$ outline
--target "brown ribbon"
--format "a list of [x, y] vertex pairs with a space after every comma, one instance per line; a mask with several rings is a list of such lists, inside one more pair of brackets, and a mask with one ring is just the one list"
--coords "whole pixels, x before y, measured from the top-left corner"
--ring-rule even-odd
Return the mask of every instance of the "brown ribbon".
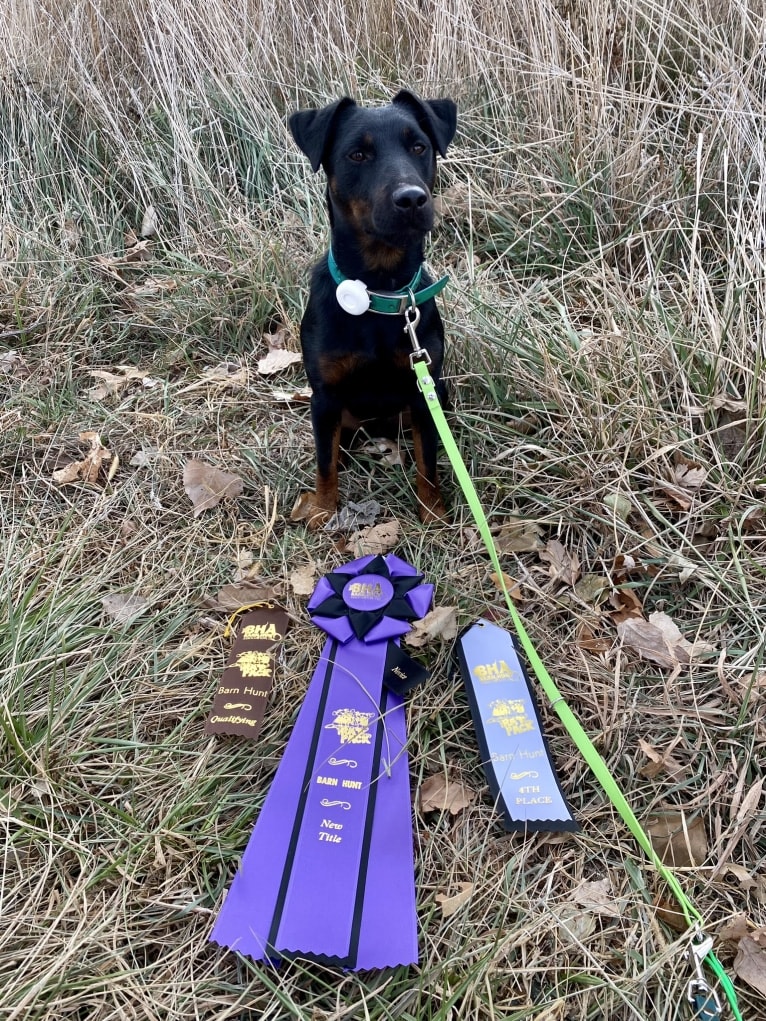
[[288, 623], [288, 614], [283, 608], [271, 603], [264, 603], [240, 617], [236, 638], [231, 647], [228, 662], [214, 696], [212, 708], [204, 728], [207, 734], [228, 734], [256, 738], [261, 728], [266, 705], [274, 680], [276, 651], [284, 638]]

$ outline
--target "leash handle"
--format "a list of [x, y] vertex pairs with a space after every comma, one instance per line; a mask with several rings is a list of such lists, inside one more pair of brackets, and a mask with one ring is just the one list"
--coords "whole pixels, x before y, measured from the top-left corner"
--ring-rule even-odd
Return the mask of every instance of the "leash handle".
[[[688, 898], [675, 876], [660, 859], [609, 769], [556, 685], [534, 647], [508, 591], [491, 531], [471, 478], [455, 442], [438, 399], [434, 380], [430, 375], [425, 360], [416, 358], [420, 346], [413, 342], [415, 349], [411, 358], [417, 380], [442, 442], [475, 520], [494, 567], [515, 629], [530, 664], [550, 702], [578, 749], [638, 843], [674, 894], [681, 908], [688, 925], [694, 929], [697, 940], [701, 934], [702, 917]], [[733, 984], [710, 947], [706, 947], [705, 959], [718, 979], [737, 1021], [743, 1021]], [[709, 989], [701, 976], [699, 967], [695, 983], [696, 994], [705, 994]], [[405, 329], [412, 334], [414, 330], [409, 323]], [[710, 1021], [717, 1021], [715, 1014], [709, 1014]], [[713, 1001], [706, 996], [704, 1001], [706, 1005]], [[690, 946], [692, 953], [697, 944]], [[694, 960], [702, 961], [698, 954]]]

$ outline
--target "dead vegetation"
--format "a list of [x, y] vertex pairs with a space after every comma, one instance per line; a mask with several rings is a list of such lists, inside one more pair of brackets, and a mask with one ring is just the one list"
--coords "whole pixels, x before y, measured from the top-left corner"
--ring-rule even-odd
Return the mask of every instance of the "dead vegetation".
[[[444, 299], [455, 434], [494, 527], [514, 596], [543, 658], [655, 841], [705, 918], [749, 1020], [765, 1017], [766, 903], [762, 762], [766, 751], [764, 420], [764, 12], [761, 4], [671, 0], [489, 3], [454, 0], [369, 5], [235, 2], [10, 0], [0, 43], [0, 525], [4, 555], [0, 644], [0, 824], [3, 835], [0, 953], [1, 1016], [10, 1019], [343, 1019], [558, 1021], [686, 1018], [687, 944], [674, 905], [547, 707], [542, 708], [558, 767], [582, 834], [506, 837], [488, 801], [465, 697], [453, 671], [450, 634], [502, 602], [468, 510], [453, 488], [451, 525], [419, 526], [405, 444], [362, 444], [341, 478], [346, 501], [380, 503], [377, 526], [352, 514], [353, 531], [314, 535], [288, 522], [291, 505], [313, 473], [305, 380], [294, 358], [308, 266], [326, 242], [322, 189], [288, 139], [285, 114], [346, 92], [371, 102], [402, 86], [459, 100], [460, 134], [440, 172], [442, 211], [430, 258], [453, 277]], [[408, 697], [422, 966], [390, 974], [346, 975], [296, 963], [271, 972], [209, 946], [206, 938], [278, 761], [322, 642], [303, 609], [310, 581], [373, 543], [392, 544], [436, 583], [441, 619], [416, 635], [433, 680]], [[204, 736], [204, 719], [226, 658], [225, 621], [234, 604], [275, 592], [293, 617], [259, 745]]]

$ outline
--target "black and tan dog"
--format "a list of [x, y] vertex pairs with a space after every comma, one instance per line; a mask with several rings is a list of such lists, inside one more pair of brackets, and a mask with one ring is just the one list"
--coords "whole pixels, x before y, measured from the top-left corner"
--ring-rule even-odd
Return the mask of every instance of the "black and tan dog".
[[293, 515], [318, 528], [335, 511], [338, 497], [338, 456], [342, 428], [394, 420], [405, 413], [412, 427], [420, 517], [425, 522], [446, 516], [437, 478], [437, 434], [410, 364], [411, 341], [405, 329], [405, 311], [414, 296], [421, 317], [417, 330], [418, 341], [431, 358], [430, 370], [443, 401], [444, 386], [440, 379], [445, 335], [433, 296], [447, 281], [434, 282], [423, 269], [424, 238], [434, 223], [432, 192], [436, 170], [436, 153], [444, 154], [456, 130], [456, 106], [450, 99], [424, 100], [401, 90], [387, 107], [361, 108], [347, 96], [324, 108], [295, 112], [288, 121], [292, 134], [316, 173], [321, 166], [326, 174], [332, 248], [313, 269], [309, 301], [300, 328], [305, 367], [313, 391], [311, 411], [317, 458], [316, 492], [303, 494]]

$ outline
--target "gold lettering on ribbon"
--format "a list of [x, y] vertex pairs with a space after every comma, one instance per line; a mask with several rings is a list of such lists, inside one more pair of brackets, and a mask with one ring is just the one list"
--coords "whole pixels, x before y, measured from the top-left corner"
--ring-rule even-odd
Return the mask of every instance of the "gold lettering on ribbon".
[[493, 662], [476, 666], [473, 670], [473, 672], [481, 683], [492, 683], [513, 678], [513, 673], [505, 660], [497, 660]]
[[259, 721], [236, 715], [225, 716], [217, 715], [212, 715], [209, 722], [216, 724], [221, 724], [244, 725], [252, 728], [259, 726]]
[[338, 709], [333, 711], [333, 721], [325, 725], [325, 729], [335, 729], [342, 744], [370, 744], [372, 739], [371, 722], [376, 714], [350, 709]]
[[236, 661], [236, 665], [244, 677], [271, 677], [269, 653], [250, 650], [240, 653]]
[[265, 624], [249, 625], [245, 626], [242, 630], [242, 637], [248, 640], [261, 640], [274, 641], [282, 639], [283, 636], [277, 631], [274, 623], [270, 622]]
[[499, 699], [491, 702], [492, 716], [486, 723], [497, 723], [501, 725], [508, 736], [521, 734], [534, 729], [534, 722], [526, 716], [524, 701], [518, 700], [505, 700]]

